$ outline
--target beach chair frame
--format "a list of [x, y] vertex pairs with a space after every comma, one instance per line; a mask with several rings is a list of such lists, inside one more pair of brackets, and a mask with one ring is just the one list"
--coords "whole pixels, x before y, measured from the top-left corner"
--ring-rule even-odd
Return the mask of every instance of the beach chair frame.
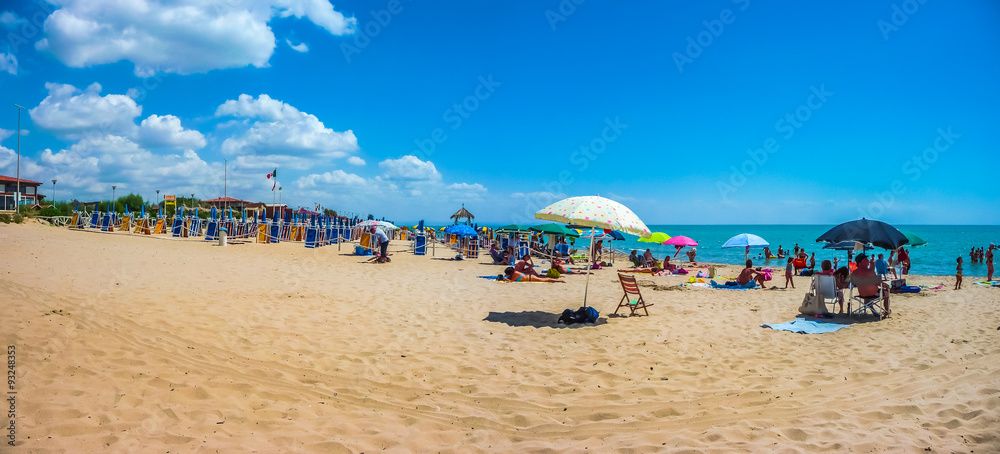
[[637, 310], [642, 309], [646, 316], [649, 315], [647, 307], [654, 305], [646, 302], [642, 296], [635, 277], [627, 274], [618, 273], [619, 278], [624, 294], [613, 314], [617, 315], [619, 310], [623, 307], [629, 308], [630, 312], [629, 316], [635, 315]]
[[[852, 316], [865, 316], [870, 313], [880, 319], [886, 318], [886, 312], [882, 304], [884, 297], [883, 291], [881, 285], [878, 285], [879, 291], [877, 295], [873, 296], [868, 296], [854, 295], [854, 287], [852, 286], [850, 299], [848, 300], [849, 312]], [[857, 308], [852, 309], [853, 304], [857, 302]]]

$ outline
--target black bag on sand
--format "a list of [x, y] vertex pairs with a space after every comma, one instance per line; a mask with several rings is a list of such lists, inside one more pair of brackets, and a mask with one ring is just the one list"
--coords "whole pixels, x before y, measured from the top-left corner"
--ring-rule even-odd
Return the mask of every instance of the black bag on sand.
[[557, 321], [557, 323], [563, 323], [569, 325], [575, 323], [595, 323], [599, 317], [599, 312], [592, 307], [581, 307], [575, 311], [571, 309], [565, 309]]

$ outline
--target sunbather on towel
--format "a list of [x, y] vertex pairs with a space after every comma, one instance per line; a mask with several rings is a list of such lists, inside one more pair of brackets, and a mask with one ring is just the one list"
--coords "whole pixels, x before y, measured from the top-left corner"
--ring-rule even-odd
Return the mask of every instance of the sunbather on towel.
[[661, 267], [635, 267], [637, 268], [617, 270], [620, 272], [641, 273], [649, 273], [655, 276], [660, 276], [671, 275], [675, 274], [672, 271], [660, 268]]
[[552, 258], [552, 268], [557, 270], [561, 274], [586, 274], [586, 272], [577, 270], [573, 270], [565, 267], [563, 261], [559, 258]]
[[504, 273], [508, 282], [565, 282], [565, 280], [536, 276], [525, 274], [515, 271], [513, 267], [506, 268]]
[[745, 263], [746, 267], [737, 278], [737, 282], [741, 285], [745, 285], [752, 280], [755, 280], [761, 288], [765, 288], [765, 278], [763, 273], [754, 270], [752, 260], [748, 259]]

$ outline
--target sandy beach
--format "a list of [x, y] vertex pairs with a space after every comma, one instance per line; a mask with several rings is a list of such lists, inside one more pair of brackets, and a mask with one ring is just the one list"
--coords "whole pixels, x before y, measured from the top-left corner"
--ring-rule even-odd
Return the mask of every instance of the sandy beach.
[[[622, 294], [614, 268], [594, 271], [587, 300], [602, 313], [597, 325], [556, 325], [560, 312], [581, 306], [585, 276], [567, 276], [568, 283], [501, 283], [477, 277], [502, 272], [486, 258], [458, 262], [404, 253], [405, 242], [392, 242], [393, 261], [382, 265], [351, 255], [351, 246], [307, 249], [300, 243], [215, 245], [211, 242], [74, 231], [31, 223], [0, 226], [3, 343], [16, 351], [16, 446], [2, 445], [1, 452], [641, 452], [1000, 452], [1000, 289], [972, 284], [969, 276], [961, 291], [953, 291], [954, 277], [909, 276], [908, 285], [944, 285], [944, 289], [892, 295], [893, 317], [882, 321], [862, 321], [833, 333], [805, 335], [762, 328], [760, 324], [792, 321], [810, 280], [796, 277], [797, 289], [731, 291], [677, 286], [688, 277], [638, 275], [644, 296], [654, 304], [648, 317], [609, 318]], [[722, 268], [721, 275], [736, 275], [732, 266]]]

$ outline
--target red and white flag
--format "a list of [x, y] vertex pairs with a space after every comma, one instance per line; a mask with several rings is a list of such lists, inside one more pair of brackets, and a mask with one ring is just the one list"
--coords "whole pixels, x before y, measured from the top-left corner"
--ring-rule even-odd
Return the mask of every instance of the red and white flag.
[[267, 178], [269, 179], [273, 179], [274, 181], [273, 180], [272, 192], [276, 187], [276, 167], [272, 172], [267, 174]]

